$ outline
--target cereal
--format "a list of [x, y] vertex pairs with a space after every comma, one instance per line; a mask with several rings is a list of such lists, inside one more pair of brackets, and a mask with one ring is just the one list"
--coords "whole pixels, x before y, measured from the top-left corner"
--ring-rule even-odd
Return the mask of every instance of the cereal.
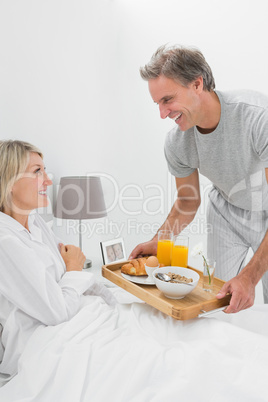
[[178, 274], [175, 274], [170, 272], [167, 274], [171, 279], [170, 283], [176, 283], [177, 281], [189, 283], [193, 282], [193, 279], [192, 278], [188, 278], [184, 276], [182, 276]]

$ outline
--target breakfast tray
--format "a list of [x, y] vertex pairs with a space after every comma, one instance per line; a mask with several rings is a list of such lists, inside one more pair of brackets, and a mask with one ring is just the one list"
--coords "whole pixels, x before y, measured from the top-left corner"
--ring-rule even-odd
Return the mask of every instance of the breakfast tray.
[[212, 292], [207, 292], [202, 289], [203, 273], [195, 268], [189, 267], [188, 268], [192, 269], [200, 275], [200, 279], [195, 289], [189, 294], [182, 299], [172, 299], [166, 298], [162, 292], [154, 285], [148, 285], [136, 284], [124, 278], [121, 274], [121, 266], [127, 263], [125, 262], [109, 264], [102, 267], [102, 276], [129, 292], [155, 308], [172, 317], [178, 320], [186, 320], [206, 315], [210, 313], [215, 312], [222, 309], [229, 304], [231, 296], [230, 294], [221, 299], [217, 300], [216, 295], [219, 291], [225, 282], [217, 278], [214, 278], [214, 286]]

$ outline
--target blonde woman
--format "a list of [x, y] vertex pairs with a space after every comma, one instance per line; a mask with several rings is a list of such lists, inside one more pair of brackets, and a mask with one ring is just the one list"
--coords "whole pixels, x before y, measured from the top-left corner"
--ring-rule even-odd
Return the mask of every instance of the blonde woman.
[[61, 244], [47, 225], [35, 210], [48, 205], [47, 189], [52, 183], [46, 172], [41, 151], [32, 145], [21, 141], [0, 141], [0, 307], [0, 374], [8, 379], [16, 373], [18, 360], [30, 336], [39, 325], [56, 325], [72, 318], [79, 310], [82, 294], [100, 294], [106, 298], [109, 304], [113, 304], [113, 298], [96, 283], [90, 274], [81, 271], [86, 257], [79, 248], [74, 246]]

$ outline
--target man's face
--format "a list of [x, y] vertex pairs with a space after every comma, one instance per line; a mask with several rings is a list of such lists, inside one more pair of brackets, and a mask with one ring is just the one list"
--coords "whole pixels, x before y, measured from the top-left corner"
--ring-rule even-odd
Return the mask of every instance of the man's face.
[[203, 83], [201, 78], [194, 81], [186, 87], [175, 81], [162, 75], [155, 79], [149, 80], [148, 84], [150, 93], [153, 101], [159, 105], [160, 117], [164, 119], [168, 117], [174, 120], [176, 124], [178, 124], [181, 131], [185, 131], [198, 124], [200, 117], [200, 95], [203, 90]]
[[122, 254], [122, 250], [120, 244], [115, 244], [114, 247], [115, 256], [118, 258], [122, 258], [123, 257]]

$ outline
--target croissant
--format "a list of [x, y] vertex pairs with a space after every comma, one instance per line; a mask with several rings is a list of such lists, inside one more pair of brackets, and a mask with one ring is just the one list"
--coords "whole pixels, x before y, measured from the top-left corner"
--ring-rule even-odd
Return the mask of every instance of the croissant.
[[121, 267], [121, 272], [125, 274], [130, 275], [138, 276], [147, 275], [145, 268], [145, 263], [147, 259], [148, 258], [137, 258], [139, 259], [135, 259], [131, 260], [126, 264]]

